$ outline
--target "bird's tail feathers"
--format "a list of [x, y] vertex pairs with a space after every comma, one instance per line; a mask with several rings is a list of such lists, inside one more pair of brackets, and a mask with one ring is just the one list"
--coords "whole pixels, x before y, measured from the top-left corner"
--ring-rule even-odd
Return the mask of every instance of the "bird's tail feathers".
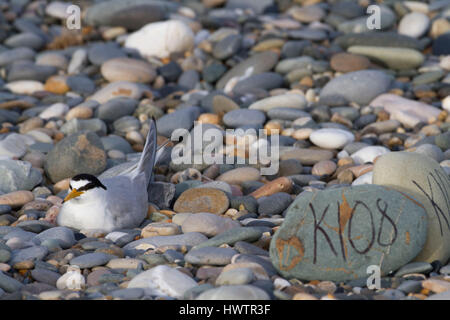
[[150, 126], [145, 145], [140, 159], [138, 165], [136, 169], [138, 174], [140, 173], [144, 173], [148, 182], [152, 179], [152, 173], [156, 158], [157, 154], [157, 133], [156, 122], [153, 117], [150, 121]]

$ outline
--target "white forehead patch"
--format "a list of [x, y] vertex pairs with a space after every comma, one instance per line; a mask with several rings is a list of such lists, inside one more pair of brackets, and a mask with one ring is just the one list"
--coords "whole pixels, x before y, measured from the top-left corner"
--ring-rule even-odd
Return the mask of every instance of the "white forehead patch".
[[75, 189], [77, 189], [77, 190], [91, 182], [92, 181], [85, 180], [81, 180], [75, 181], [71, 180], [70, 182], [70, 186]]

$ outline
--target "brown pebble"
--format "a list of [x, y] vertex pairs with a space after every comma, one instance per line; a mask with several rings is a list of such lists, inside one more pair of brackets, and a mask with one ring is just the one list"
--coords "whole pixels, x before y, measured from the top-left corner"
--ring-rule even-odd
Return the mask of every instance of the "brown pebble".
[[8, 193], [0, 196], [0, 204], [5, 204], [10, 206], [13, 208], [18, 208], [31, 201], [34, 200], [34, 195], [32, 192], [28, 191], [13, 191], [15, 192]]
[[255, 168], [249, 167], [240, 167], [242, 168], [238, 168], [230, 170], [224, 173], [215, 179], [218, 181], [223, 181], [228, 183], [229, 184], [241, 185], [243, 182], [250, 181], [258, 181], [261, 177], [259, 170]]
[[337, 177], [340, 182], [340, 183], [347, 184], [351, 184], [353, 181], [354, 180], [354, 176], [352, 172], [348, 169], [343, 171], [337, 175]]
[[296, 293], [292, 299], [293, 300], [317, 300], [319, 299], [310, 294], [306, 293], [302, 293], [298, 292], [300, 293]]
[[362, 164], [364, 165], [360, 165], [349, 168], [349, 169], [354, 175], [357, 178], [364, 174], [369, 172], [373, 170], [373, 165], [371, 164]]
[[24, 261], [18, 262], [13, 265], [13, 268], [20, 271], [21, 270], [29, 270], [34, 268], [34, 262], [30, 260], [26, 260]]
[[339, 159], [337, 164], [339, 168], [340, 167], [348, 165], [353, 165], [354, 163], [354, 162], [353, 158], [349, 157], [346, 157]]
[[430, 290], [436, 293], [440, 293], [442, 292], [449, 291], [450, 289], [450, 282], [448, 281], [441, 280], [435, 279], [428, 279], [424, 281], [422, 281], [422, 287], [426, 289]]
[[53, 76], [49, 78], [48, 78], [44, 86], [44, 90], [55, 94], [61, 95], [67, 93], [70, 89], [66, 82], [66, 77], [64, 76]]
[[203, 113], [205, 114], [201, 114], [197, 120], [200, 123], [205, 123], [218, 125], [220, 122], [220, 118], [217, 114], [207, 113]]
[[84, 106], [78, 106], [69, 110], [65, 118], [66, 120], [67, 121], [68, 121], [75, 118], [80, 119], [88, 119], [92, 117], [93, 115], [93, 111], [91, 108]]
[[336, 163], [330, 160], [325, 160], [317, 163], [312, 167], [312, 172], [310, 172], [314, 175], [322, 176], [323, 175], [332, 175], [336, 169]]
[[174, 205], [174, 210], [177, 212], [189, 212], [193, 213], [202, 212], [208, 212], [216, 214], [222, 214], [228, 209], [229, 205], [229, 199], [223, 191], [217, 189], [209, 188], [193, 188], [185, 191], [179, 196]]
[[268, 196], [279, 192], [283, 192], [290, 193], [291, 190], [293, 185], [292, 181], [289, 178], [285, 177], [280, 177], [262, 186], [250, 194], [252, 196], [257, 199], [262, 197], [264, 196]]
[[367, 69], [370, 65], [370, 60], [364, 56], [348, 53], [343, 52], [335, 54], [331, 57], [330, 64], [331, 68], [336, 71], [345, 73], [350, 72]]
[[146, 238], [156, 236], [167, 236], [179, 234], [181, 233], [181, 228], [177, 224], [171, 223], [164, 223], [159, 222], [155, 223], [151, 223], [142, 229], [141, 234], [141, 238]]

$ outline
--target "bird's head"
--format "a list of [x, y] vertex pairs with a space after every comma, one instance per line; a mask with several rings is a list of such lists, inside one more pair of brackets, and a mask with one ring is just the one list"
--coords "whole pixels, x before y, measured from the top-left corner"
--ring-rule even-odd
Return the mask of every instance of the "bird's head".
[[72, 199], [77, 199], [77, 201], [89, 195], [89, 194], [97, 192], [101, 190], [108, 190], [95, 176], [88, 174], [80, 174], [75, 176], [70, 180], [69, 185], [69, 191], [68, 195], [64, 198], [63, 203], [64, 203]]

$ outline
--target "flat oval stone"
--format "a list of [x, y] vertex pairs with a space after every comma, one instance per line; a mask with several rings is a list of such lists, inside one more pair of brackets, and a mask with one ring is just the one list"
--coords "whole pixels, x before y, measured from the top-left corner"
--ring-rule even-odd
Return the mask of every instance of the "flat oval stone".
[[190, 212], [194, 213], [201, 212], [207, 212], [217, 214], [223, 214], [227, 210], [229, 206], [229, 202], [228, 198], [224, 192], [220, 190], [211, 188], [195, 188], [184, 191], [176, 201], [174, 205], [174, 210], [177, 212]]
[[266, 118], [263, 112], [257, 110], [241, 109], [237, 109], [226, 113], [223, 118], [223, 121], [226, 126], [231, 128], [235, 128], [243, 126], [262, 126], [264, 123]]
[[261, 177], [259, 170], [256, 169], [251, 167], [241, 167], [243, 168], [238, 168], [230, 170], [222, 174], [218, 177], [215, 179], [218, 181], [223, 181], [229, 184], [233, 184], [240, 185], [244, 182], [249, 181], [258, 181]]
[[83, 173], [98, 174], [104, 170], [106, 166], [106, 155], [99, 137], [93, 132], [80, 131], [65, 138], [58, 143], [48, 154], [45, 164], [45, 170], [48, 177], [56, 182], [66, 178], [75, 176], [77, 174]]
[[360, 149], [351, 155], [352, 158], [356, 164], [363, 164], [369, 162], [374, 162], [374, 160], [378, 157], [391, 151], [387, 148], [382, 146], [369, 146]]
[[107, 264], [114, 256], [107, 254], [99, 252], [94, 252], [96, 253], [90, 253], [82, 255], [81, 255], [70, 260], [70, 264], [73, 265], [77, 266], [82, 269], [95, 267], [96, 266], [101, 266]]
[[382, 156], [375, 163], [373, 171], [373, 183], [390, 187], [409, 194], [419, 201], [424, 207], [428, 216], [428, 235], [426, 243], [423, 249], [414, 261], [430, 262], [438, 260], [445, 264], [450, 256], [450, 179], [437, 162], [427, 156], [421, 154], [406, 152], [392, 152]]
[[239, 253], [233, 249], [229, 248], [211, 247], [202, 247], [204, 248], [193, 249], [188, 252], [185, 256], [185, 261], [192, 264], [203, 265], [201, 264], [216, 265], [226, 265], [230, 263], [233, 256]]
[[355, 102], [361, 105], [368, 104], [373, 99], [379, 95], [388, 91], [392, 82], [392, 78], [383, 72], [374, 70], [362, 70], [344, 74], [333, 79], [327, 83], [320, 93], [320, 98], [321, 102], [339, 99], [345, 102]]
[[181, 226], [183, 233], [192, 232], [199, 232], [204, 234], [209, 237], [214, 236], [233, 228], [241, 226], [238, 222], [230, 219], [221, 217], [214, 214], [206, 213], [197, 213], [195, 214], [191, 214], [182, 222]]
[[418, 254], [425, 243], [427, 223], [425, 210], [421, 204], [409, 196], [389, 188], [373, 185], [360, 186], [302, 193], [289, 208], [282, 226], [276, 232], [271, 242], [270, 255], [273, 264], [283, 277], [311, 280], [343, 281], [360, 278], [367, 276], [367, 267], [371, 265], [379, 266], [383, 275], [406, 264]]
[[222, 233], [193, 247], [196, 249], [205, 247], [218, 246], [225, 244], [233, 245], [235, 243], [239, 241], [244, 241], [253, 242], [257, 240], [262, 236], [262, 232], [259, 228], [253, 227], [241, 227], [237, 228], [233, 228]]
[[170, 236], [157, 236], [146, 238], [141, 239], [131, 242], [124, 246], [125, 254], [132, 252], [132, 250], [141, 250], [145, 251], [150, 248], [157, 248], [163, 246], [195, 246], [209, 239], [201, 233], [193, 232], [183, 234]]
[[331, 160], [333, 157], [333, 152], [326, 150], [307, 149], [303, 148], [291, 148], [287, 150], [282, 152], [280, 150], [280, 159], [282, 160], [295, 159], [300, 161], [304, 165], [313, 165], [320, 161], [327, 160]]
[[129, 35], [125, 42], [125, 48], [136, 49], [143, 57], [148, 58], [155, 56], [159, 58], [164, 58], [170, 56], [171, 53], [180, 52], [184, 52], [190, 50], [194, 44], [194, 35], [191, 29], [187, 24], [180, 20], [169, 20], [165, 21], [149, 23], [137, 31]]
[[121, 97], [127, 97], [139, 100], [143, 93], [142, 87], [135, 83], [127, 81], [117, 81], [107, 85], [88, 98], [88, 100], [95, 100], [101, 104], [106, 102], [114, 98]]
[[396, 70], [400, 70], [413, 69], [418, 67], [422, 65], [424, 61], [424, 56], [420, 52], [413, 49], [403, 48], [389, 48], [385, 47], [365, 46], [353, 46], [346, 49], [351, 53], [363, 55], [369, 58], [376, 59], [384, 63], [390, 68]]
[[163, 20], [171, 7], [176, 7], [175, 4], [169, 3], [162, 1], [134, 0], [129, 0], [125, 2], [120, 0], [114, 0], [112, 1], [95, 3], [87, 9], [86, 16], [86, 24], [97, 26], [121, 26], [128, 29], [134, 30], [139, 28], [148, 23]]
[[354, 141], [355, 139], [354, 135], [350, 131], [339, 129], [329, 128], [320, 129], [312, 132], [309, 138], [311, 142], [320, 147], [326, 149], [338, 149], [342, 148], [347, 144]]
[[148, 63], [144, 61], [140, 60], [121, 57], [122, 58], [117, 58], [111, 59], [102, 64], [101, 68], [101, 72], [104, 78], [111, 82], [118, 81], [143, 82], [144, 83], [151, 82], [156, 76], [156, 72], [152, 66]]
[[268, 300], [270, 299], [267, 293], [263, 290], [255, 286], [251, 285], [228, 285], [208, 290], [199, 295], [195, 300]]
[[165, 265], [160, 265], [141, 273], [134, 277], [128, 284], [127, 288], [143, 288], [148, 294], [165, 295], [176, 298], [181, 299], [186, 291], [197, 286], [197, 283], [189, 276], [175, 269]]
[[249, 109], [259, 110], [267, 112], [273, 108], [280, 107], [301, 109], [305, 108], [307, 103], [306, 99], [303, 95], [291, 93], [286, 94], [278, 95], [266, 98], [258, 101], [250, 105]]
[[427, 30], [429, 26], [430, 21], [427, 15], [423, 13], [419, 12], [412, 12], [403, 16], [398, 26], [398, 33], [409, 36], [414, 38], [418, 38], [422, 36]]
[[241, 62], [235, 66], [223, 75], [217, 83], [216, 88], [220, 90], [224, 89], [228, 82], [233, 78], [239, 78], [243, 76], [249, 76], [269, 71], [274, 67], [278, 60], [278, 55], [273, 52], [267, 51], [260, 53], [256, 54]]

